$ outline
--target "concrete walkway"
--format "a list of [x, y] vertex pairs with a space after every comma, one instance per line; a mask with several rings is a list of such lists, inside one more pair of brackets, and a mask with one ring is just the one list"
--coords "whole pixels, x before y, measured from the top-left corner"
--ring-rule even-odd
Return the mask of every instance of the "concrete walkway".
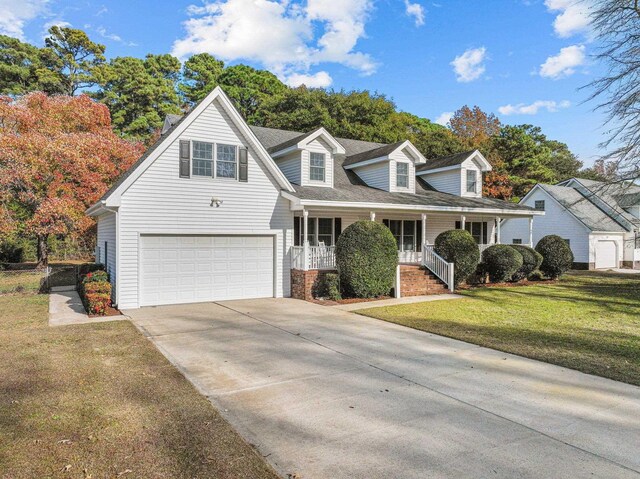
[[123, 315], [104, 317], [95, 317], [91, 318], [87, 315], [79, 295], [75, 289], [63, 287], [53, 288], [49, 296], [49, 326], [59, 326], [83, 324], [109, 321], [129, 319], [128, 317]]
[[237, 430], [267, 458], [284, 477], [317, 478], [625, 478], [640, 477], [640, 388], [426, 333], [328, 307], [289, 299], [269, 299], [148, 308], [128, 311], [135, 323], [202, 393], [207, 396]]
[[405, 304], [409, 304], [442, 300], [459, 299], [463, 297], [463, 296], [455, 294], [439, 294], [435, 295], [411, 296], [410, 297], [386, 299], [384, 300], [363, 302], [347, 304], [340, 304], [331, 307], [345, 311], [354, 311], [378, 307], [391, 306]]

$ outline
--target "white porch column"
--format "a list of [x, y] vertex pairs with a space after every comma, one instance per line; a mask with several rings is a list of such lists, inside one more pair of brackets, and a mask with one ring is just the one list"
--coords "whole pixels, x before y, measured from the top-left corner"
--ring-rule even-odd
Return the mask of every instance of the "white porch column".
[[303, 268], [305, 271], [308, 270], [309, 264], [309, 254], [308, 231], [308, 210], [304, 209], [303, 212]]
[[529, 245], [532, 249], [533, 247], [533, 217], [530, 217], [529, 220]]
[[501, 219], [500, 217], [496, 217], [496, 242], [497, 244], [501, 244]]
[[427, 242], [426, 237], [426, 226], [427, 216], [424, 212], [421, 215], [421, 232], [422, 244], [418, 246], [422, 252], [422, 261], [424, 264], [424, 259], [425, 251], [424, 244], [428, 243]]
[[370, 219], [371, 221], [375, 221], [376, 213], [373, 211], [371, 211], [370, 214]]
[[460, 219], [461, 229], [464, 230], [465, 230], [466, 224], [466, 217], [465, 215], [461, 215]]

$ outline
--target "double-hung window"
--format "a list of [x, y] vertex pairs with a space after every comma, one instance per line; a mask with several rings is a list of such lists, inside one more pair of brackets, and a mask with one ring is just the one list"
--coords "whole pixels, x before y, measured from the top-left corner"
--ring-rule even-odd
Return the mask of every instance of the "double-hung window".
[[396, 165], [396, 186], [403, 188], [408, 188], [409, 184], [409, 166], [407, 163], [397, 162]]
[[204, 176], [213, 177], [213, 144], [205, 142], [193, 141], [193, 151], [192, 172], [193, 176]]
[[225, 178], [236, 178], [236, 166], [237, 162], [236, 147], [232, 145], [218, 144], [217, 147], [216, 170], [216, 177]]
[[467, 192], [470, 193], [476, 193], [477, 191], [477, 171], [475, 170], [467, 170], [466, 174]]
[[309, 177], [311, 181], [316, 181], [325, 182], [325, 154], [314, 152], [310, 152], [310, 164]]

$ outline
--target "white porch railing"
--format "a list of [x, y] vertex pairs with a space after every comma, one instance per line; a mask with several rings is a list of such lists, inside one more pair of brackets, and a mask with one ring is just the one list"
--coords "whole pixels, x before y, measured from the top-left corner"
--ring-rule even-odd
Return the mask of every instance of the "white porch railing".
[[304, 270], [309, 269], [333, 269], [336, 267], [335, 258], [335, 246], [307, 246], [307, 258], [305, 263], [304, 246], [293, 246], [290, 251], [291, 259], [291, 268]]
[[446, 284], [449, 290], [453, 292], [455, 287], [454, 278], [454, 264], [446, 261], [434, 251], [434, 246], [425, 244], [423, 246], [423, 252], [422, 265], [431, 271], [436, 276]]
[[406, 263], [421, 264], [422, 254], [423, 253], [415, 251], [398, 251], [398, 259], [399, 263]]

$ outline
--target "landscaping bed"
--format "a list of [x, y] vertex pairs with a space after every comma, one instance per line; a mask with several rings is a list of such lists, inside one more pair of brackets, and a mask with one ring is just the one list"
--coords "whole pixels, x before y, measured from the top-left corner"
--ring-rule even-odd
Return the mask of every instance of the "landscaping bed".
[[517, 288], [509, 286], [473, 287], [459, 291], [465, 298], [452, 301], [427, 302], [359, 310], [360, 314], [507, 352], [555, 364], [585, 372], [633, 384], [640, 385], [640, 275], [630, 275], [594, 272], [580, 272], [574, 271], [555, 281], [529, 283], [528, 288]]

